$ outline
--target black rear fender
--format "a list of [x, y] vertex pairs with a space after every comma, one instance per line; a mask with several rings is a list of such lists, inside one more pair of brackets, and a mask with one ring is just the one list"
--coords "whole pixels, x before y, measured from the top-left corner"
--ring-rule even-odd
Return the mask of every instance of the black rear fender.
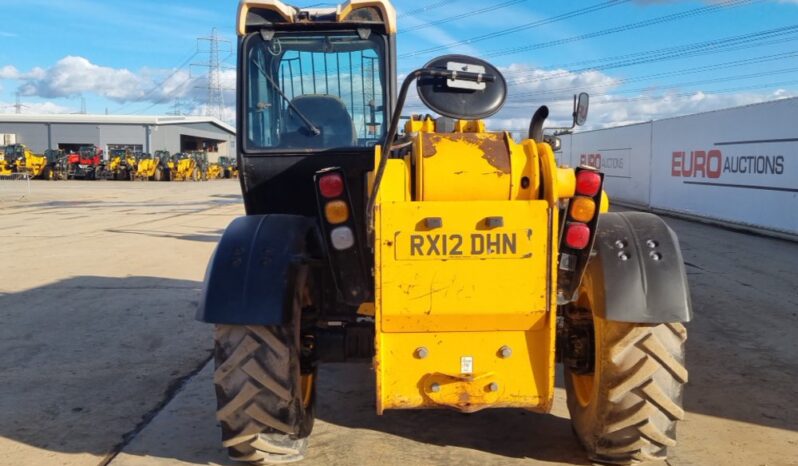
[[202, 296], [196, 318], [203, 322], [217, 324], [260, 325], [278, 325], [284, 323], [291, 306], [293, 279], [297, 268], [313, 261], [320, 242], [316, 223], [313, 219], [301, 216], [272, 214], [240, 217], [234, 220], [226, 230], [210, 260], [204, 282]]
[[692, 317], [692, 308], [683, 259], [676, 235], [660, 217], [648, 213], [625, 212], [601, 214], [595, 246], [597, 253], [590, 261], [599, 261], [598, 268], [603, 277], [604, 289], [604, 299], [605, 319], [613, 321], [656, 324], [663, 323], [688, 322]]

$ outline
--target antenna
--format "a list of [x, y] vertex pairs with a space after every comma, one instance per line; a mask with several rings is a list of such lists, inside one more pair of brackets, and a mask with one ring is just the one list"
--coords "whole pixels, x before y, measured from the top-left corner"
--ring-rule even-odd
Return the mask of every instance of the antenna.
[[217, 33], [217, 29], [213, 28], [210, 36], [197, 38], [197, 48], [199, 53], [201, 50], [200, 44], [207, 42], [209, 47], [207, 51], [209, 58], [207, 64], [192, 64], [192, 66], [208, 67], [207, 84], [207, 99], [205, 111], [205, 115], [215, 117], [220, 120], [224, 119], [224, 90], [221, 80], [222, 67], [220, 58], [221, 44], [226, 46], [225, 52], [232, 53], [231, 44], [229, 40], [221, 39]]
[[82, 96], [80, 97], [81, 101], [81, 107], [80, 114], [87, 114], [87, 110], [86, 101], [85, 97]]
[[176, 116], [180, 116], [185, 114], [184, 109], [185, 105], [186, 105], [184, 101], [179, 97], [177, 97], [174, 101], [172, 108], [172, 111], [168, 114]]
[[16, 102], [14, 106], [16, 115], [17, 114], [21, 114], [23, 108], [28, 108], [28, 106], [21, 103], [21, 94], [18, 90], [15, 94], [16, 100]]

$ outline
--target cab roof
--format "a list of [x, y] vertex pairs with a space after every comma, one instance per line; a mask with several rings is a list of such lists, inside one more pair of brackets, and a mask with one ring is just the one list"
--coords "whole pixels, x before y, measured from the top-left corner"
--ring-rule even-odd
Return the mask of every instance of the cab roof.
[[295, 24], [308, 23], [327, 23], [384, 24], [386, 31], [390, 34], [396, 34], [396, 12], [389, 0], [349, 0], [333, 8], [301, 8], [288, 5], [279, 0], [241, 0], [238, 13], [237, 33], [241, 36], [263, 24], [263, 22]]

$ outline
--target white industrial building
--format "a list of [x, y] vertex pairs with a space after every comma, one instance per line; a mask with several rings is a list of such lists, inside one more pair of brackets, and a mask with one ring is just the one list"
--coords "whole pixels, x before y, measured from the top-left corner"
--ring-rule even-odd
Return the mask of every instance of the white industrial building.
[[47, 149], [77, 150], [81, 146], [94, 145], [106, 151], [129, 148], [133, 151], [151, 153], [160, 150], [167, 150], [173, 153], [192, 151], [207, 151], [212, 162], [219, 156], [235, 156], [235, 128], [215, 118], [194, 116], [130, 116], [108, 115], [63, 115], [1, 114], [0, 119], [0, 146], [15, 143], [25, 144], [35, 153], [42, 153]]
[[798, 126], [798, 97], [647, 122], [627, 126], [580, 132], [562, 137], [562, 148], [557, 155], [560, 162], [574, 166], [584, 164], [601, 167], [606, 176], [605, 187], [610, 199], [656, 211], [669, 212], [792, 238], [798, 238]]

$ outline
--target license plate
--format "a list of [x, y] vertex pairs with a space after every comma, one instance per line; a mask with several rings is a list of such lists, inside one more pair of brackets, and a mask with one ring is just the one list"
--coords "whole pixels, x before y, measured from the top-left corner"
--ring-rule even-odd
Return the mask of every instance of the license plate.
[[532, 230], [523, 230], [522, 231], [474, 232], [418, 232], [408, 233], [400, 232], [395, 234], [395, 260], [485, 259], [505, 259], [532, 258]]

